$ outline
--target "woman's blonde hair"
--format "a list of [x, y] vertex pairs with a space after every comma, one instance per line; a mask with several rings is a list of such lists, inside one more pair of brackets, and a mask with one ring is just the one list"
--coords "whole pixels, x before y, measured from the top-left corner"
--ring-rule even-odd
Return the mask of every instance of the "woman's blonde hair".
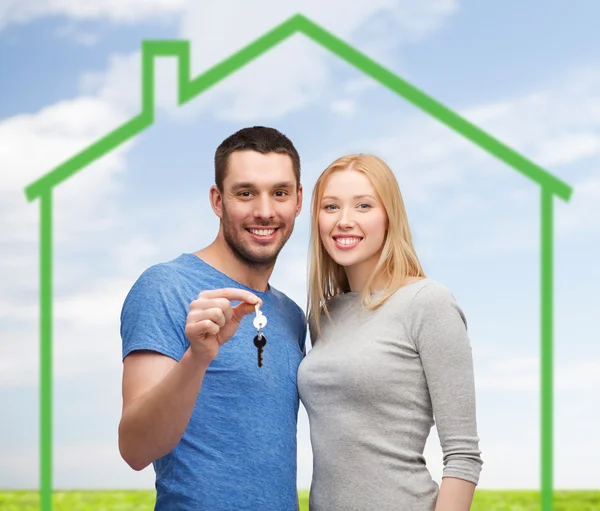
[[[337, 159], [326, 168], [316, 182], [312, 195], [309, 256], [307, 317], [316, 334], [320, 333], [320, 321], [323, 313], [329, 316], [327, 301], [336, 295], [351, 292], [344, 268], [333, 260], [324, 248], [319, 232], [318, 219], [325, 187], [328, 178], [334, 171], [353, 170], [363, 173], [372, 183], [382, 203], [388, 219], [388, 226], [380, 257], [360, 296], [363, 306], [372, 310], [380, 306], [412, 277], [426, 277], [413, 246], [412, 237], [402, 195], [397, 181], [391, 169], [381, 158], [371, 154], [350, 154]], [[387, 285], [375, 300], [373, 285], [382, 276], [388, 278]]]

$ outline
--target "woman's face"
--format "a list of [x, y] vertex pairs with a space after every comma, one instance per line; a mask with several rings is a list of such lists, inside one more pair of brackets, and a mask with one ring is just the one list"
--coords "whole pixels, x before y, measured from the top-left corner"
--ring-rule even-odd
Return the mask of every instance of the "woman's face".
[[363, 173], [353, 170], [334, 171], [326, 180], [318, 216], [319, 232], [323, 245], [333, 260], [345, 268], [352, 288], [354, 281], [358, 286], [365, 281], [377, 262], [385, 239], [387, 226], [387, 216], [382, 203], [371, 182]]

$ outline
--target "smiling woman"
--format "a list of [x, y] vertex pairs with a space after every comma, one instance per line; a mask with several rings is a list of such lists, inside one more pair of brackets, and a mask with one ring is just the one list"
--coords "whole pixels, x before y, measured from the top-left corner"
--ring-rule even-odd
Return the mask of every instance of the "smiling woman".
[[350, 168], [346, 170], [335, 172], [328, 178], [324, 187], [324, 196], [321, 202], [322, 208], [318, 215], [319, 233], [325, 248], [335, 262], [345, 267], [350, 288], [356, 289], [364, 287], [363, 277], [369, 275], [362, 268], [372, 267], [380, 256], [388, 225], [388, 219], [381, 200], [370, 181], [364, 173]]
[[[310, 495], [310, 511], [335, 509], [392, 511], [401, 507], [415, 511], [453, 510], [469, 511], [482, 465], [478, 443], [473, 366], [465, 316], [448, 288], [426, 277], [415, 251], [401, 192], [392, 170], [377, 156], [360, 154], [339, 158], [322, 173], [313, 191], [311, 251], [308, 312], [312, 347], [298, 368], [298, 389], [309, 418], [314, 464]], [[431, 477], [422, 454], [434, 419], [444, 454], [443, 481], [440, 488]]]
[[[425, 274], [414, 249], [404, 201], [394, 174], [384, 161], [373, 155], [360, 154], [342, 157], [331, 164], [320, 176], [313, 191], [311, 221], [311, 255], [309, 313], [313, 318], [315, 329], [319, 331], [321, 305], [327, 311], [327, 300], [339, 294], [353, 291], [362, 293], [363, 304], [367, 307], [384, 302], [404, 284], [415, 278], [424, 278]], [[374, 302], [372, 296], [375, 291], [382, 293]]]

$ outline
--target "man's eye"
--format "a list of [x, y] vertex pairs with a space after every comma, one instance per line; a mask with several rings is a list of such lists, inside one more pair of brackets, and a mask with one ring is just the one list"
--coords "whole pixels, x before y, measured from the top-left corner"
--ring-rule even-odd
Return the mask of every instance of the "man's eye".
[[288, 194], [287, 193], [286, 191], [278, 191], [276, 192], [275, 192], [278, 197], [282, 197]]

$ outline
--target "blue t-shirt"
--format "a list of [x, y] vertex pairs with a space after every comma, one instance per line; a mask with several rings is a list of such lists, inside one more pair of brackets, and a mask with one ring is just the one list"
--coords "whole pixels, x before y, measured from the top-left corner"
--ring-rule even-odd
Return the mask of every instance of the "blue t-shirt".
[[223, 511], [228, 510], [297, 511], [297, 419], [299, 403], [296, 382], [297, 369], [304, 354], [306, 333], [305, 314], [299, 306], [281, 292], [271, 287], [267, 292], [258, 292], [238, 283], [204, 262], [194, 254], [185, 253], [171, 261], [154, 265], [143, 272], [126, 297], [121, 314], [121, 332], [124, 358], [134, 350], [153, 350], [179, 361], [189, 346], [184, 329], [190, 304], [202, 290], [232, 287], [246, 289], [263, 299], [262, 311], [269, 321], [263, 331], [268, 340], [263, 352], [263, 367], [258, 367], [257, 350], [253, 343], [256, 330], [252, 324], [254, 313], [245, 316], [234, 336], [220, 348], [219, 353], [208, 368], [188, 426], [180, 442], [172, 452], [154, 462], [157, 495], [155, 511]]

